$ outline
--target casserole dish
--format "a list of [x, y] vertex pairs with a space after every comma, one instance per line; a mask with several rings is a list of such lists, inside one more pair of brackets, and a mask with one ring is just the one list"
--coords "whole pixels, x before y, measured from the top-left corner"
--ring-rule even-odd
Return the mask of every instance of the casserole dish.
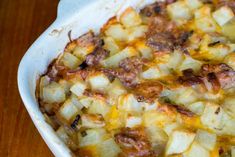
[[63, 49], [69, 41], [68, 34], [71, 30], [71, 37], [75, 38], [86, 32], [91, 29], [97, 33], [102, 26], [107, 20], [115, 15], [117, 15], [121, 12], [126, 8], [131, 6], [135, 8], [140, 8], [147, 4], [151, 3], [154, 1], [152, 0], [85, 0], [87, 1], [82, 0], [60, 0], [58, 7], [58, 14], [57, 18], [54, 22], [32, 45], [28, 50], [22, 59], [19, 66], [18, 73], [18, 86], [20, 94], [26, 108], [36, 127], [44, 140], [54, 155], [60, 157], [64, 157], [71, 156], [71, 152], [56, 135], [54, 131], [49, 124], [47, 124], [39, 108], [35, 95], [36, 83], [39, 76], [45, 72], [50, 62], [59, 55], [60, 52], [63, 52]]

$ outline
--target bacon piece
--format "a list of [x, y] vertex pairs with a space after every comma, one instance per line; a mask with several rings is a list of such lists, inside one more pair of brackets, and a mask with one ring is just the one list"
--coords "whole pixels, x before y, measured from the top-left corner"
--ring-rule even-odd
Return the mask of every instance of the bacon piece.
[[142, 70], [142, 67], [143, 63], [141, 59], [137, 57], [130, 57], [132, 58], [127, 58], [123, 60], [119, 63], [119, 68], [115, 69], [103, 69], [103, 73], [104, 71], [109, 77], [112, 76], [116, 77], [121, 81], [124, 86], [129, 87], [135, 87], [137, 85], [138, 81], [137, 77], [138, 73]]
[[194, 32], [190, 31], [183, 31], [178, 29], [175, 23], [167, 19], [169, 18], [162, 16], [155, 16], [157, 17], [153, 17], [150, 19], [148, 32], [146, 33], [147, 41], [147, 45], [152, 48], [155, 52], [170, 52], [174, 50], [175, 49], [183, 48], [185, 43], [192, 34]]
[[136, 96], [138, 101], [144, 101], [152, 103], [160, 94], [163, 89], [162, 83], [161, 85], [159, 82], [145, 82], [138, 84], [134, 89], [133, 87], [133, 91], [135, 95]]
[[106, 50], [100, 47], [98, 47], [98, 48], [94, 50], [95, 51], [90, 54], [86, 56], [86, 64], [89, 66], [98, 66], [101, 60], [105, 59], [109, 54], [110, 53]]
[[220, 88], [217, 86], [221, 86], [221, 88], [226, 89], [235, 87], [235, 72], [232, 68], [227, 65], [223, 63], [219, 63], [221, 64], [204, 64], [201, 69], [201, 71], [202, 75], [207, 77], [209, 82], [211, 82], [215, 89]]
[[144, 128], [140, 128], [140, 127], [138, 128], [132, 128], [134, 129], [128, 128], [124, 128], [118, 133], [114, 135], [115, 140], [118, 145], [120, 146], [123, 151], [124, 152], [120, 155], [122, 156], [133, 157], [152, 157], [154, 156], [154, 152], [151, 149], [151, 144], [148, 140], [147, 136], [144, 130]]
[[185, 86], [190, 86], [198, 84], [202, 84], [203, 82], [200, 76], [198, 76], [194, 75], [193, 70], [191, 69], [190, 69], [183, 70], [183, 76], [180, 76], [178, 79], [179, 82]]
[[77, 39], [76, 40], [76, 44], [82, 47], [87, 47], [92, 46], [96, 47], [98, 46], [102, 46], [103, 42], [99, 37], [95, 36], [94, 32], [90, 31], [89, 32], [84, 34]]

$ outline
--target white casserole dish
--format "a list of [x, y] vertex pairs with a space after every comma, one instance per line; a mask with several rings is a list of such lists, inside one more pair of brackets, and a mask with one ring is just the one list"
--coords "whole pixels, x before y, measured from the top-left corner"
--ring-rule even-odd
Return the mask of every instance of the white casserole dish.
[[103, 24], [110, 18], [121, 13], [124, 9], [130, 6], [138, 9], [148, 4], [153, 2], [155, 0], [60, 0], [58, 8], [58, 14], [57, 18], [53, 24], [36, 40], [28, 50], [22, 59], [19, 66], [18, 73], [18, 86], [20, 94], [26, 108], [36, 127], [44, 140], [48, 146], [55, 156], [60, 157], [67, 157], [71, 156], [70, 150], [62, 142], [56, 135], [54, 130], [46, 123], [42, 114], [39, 109], [38, 103], [36, 99], [35, 94], [36, 82], [40, 75], [44, 73], [47, 69], [48, 64], [61, 53], [68, 42], [69, 42], [68, 33], [71, 29], [72, 33], [71, 34], [72, 39], [76, 38], [91, 29], [95, 32], [98, 33]]

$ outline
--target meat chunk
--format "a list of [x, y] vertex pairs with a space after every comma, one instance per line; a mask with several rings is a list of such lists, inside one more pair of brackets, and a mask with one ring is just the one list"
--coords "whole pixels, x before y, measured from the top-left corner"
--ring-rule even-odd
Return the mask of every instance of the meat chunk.
[[143, 14], [145, 16], [150, 17], [158, 15], [166, 15], [167, 11], [166, 13], [166, 8], [168, 4], [175, 2], [177, 0], [167, 0], [164, 2], [156, 2], [152, 4], [148, 5], [141, 10], [141, 14]]
[[190, 86], [203, 83], [203, 82], [200, 76], [198, 76], [194, 75], [193, 70], [191, 69], [187, 69], [182, 72], [183, 74], [183, 76], [180, 76], [178, 79], [179, 83], [180, 83], [186, 86]]
[[144, 128], [136, 128], [132, 129], [128, 128], [123, 128], [120, 132], [114, 135], [116, 143], [120, 146], [123, 151], [124, 152], [120, 155], [122, 156], [131, 157], [149, 157], [154, 156], [154, 152], [151, 149], [151, 145], [144, 130]]
[[119, 68], [115, 69], [103, 69], [103, 70], [109, 77], [111, 76], [116, 77], [121, 81], [124, 86], [128, 87], [132, 87], [136, 86], [138, 82], [138, 77], [137, 79], [138, 74], [142, 69], [142, 67], [143, 63], [141, 59], [137, 57], [130, 57], [132, 58], [127, 58], [123, 60], [119, 63]]
[[76, 40], [76, 44], [82, 47], [87, 47], [92, 46], [96, 47], [98, 46], [102, 46], [103, 42], [98, 36], [95, 36], [94, 32], [90, 31], [89, 32], [84, 34], [77, 39]]
[[155, 52], [170, 52], [174, 50], [175, 49], [183, 48], [184, 44], [186, 43], [188, 39], [192, 34], [193, 33], [192, 31], [188, 31], [180, 30], [178, 29], [175, 23], [169, 20], [165, 17], [161, 16], [155, 16], [157, 17], [152, 17], [149, 24], [149, 30], [146, 34], [147, 40], [147, 45], [152, 48]]
[[[212, 82], [212, 85], [214, 85], [218, 86], [218, 82], [220, 84], [221, 88], [226, 89], [235, 87], [235, 72], [232, 68], [227, 65], [223, 63], [219, 64], [207, 64], [203, 65], [201, 71], [202, 75], [207, 77], [209, 82]], [[216, 88], [218, 88], [217, 86]]]
[[144, 101], [152, 103], [160, 94], [163, 89], [163, 86], [158, 82], [145, 82], [138, 84], [133, 90], [134, 93], [137, 98], [138, 101]]
[[106, 50], [100, 47], [99, 47], [94, 50], [95, 51], [90, 54], [86, 56], [86, 64], [89, 66], [95, 66], [99, 65], [100, 61], [106, 58], [109, 54], [110, 53]]

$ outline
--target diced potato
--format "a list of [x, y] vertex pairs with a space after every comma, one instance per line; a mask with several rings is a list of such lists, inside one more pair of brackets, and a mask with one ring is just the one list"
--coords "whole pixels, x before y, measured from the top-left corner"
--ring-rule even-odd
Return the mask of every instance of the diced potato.
[[198, 130], [196, 136], [195, 140], [202, 146], [210, 151], [211, 151], [215, 148], [216, 142], [216, 134], [207, 132], [207, 131], [202, 130]]
[[235, 97], [226, 97], [224, 100], [223, 105], [222, 106], [225, 111], [232, 117], [235, 118]]
[[195, 102], [187, 106], [188, 109], [198, 115], [202, 115], [203, 112], [205, 107], [205, 103], [201, 101], [196, 101], [198, 102]]
[[224, 25], [222, 27], [222, 33], [230, 39], [230, 40], [235, 41], [235, 30], [234, 32], [235, 26], [235, 19], [231, 20]]
[[121, 151], [121, 150], [117, 144], [115, 143], [114, 139], [110, 138], [111, 139], [108, 139], [104, 141], [100, 144], [99, 143], [98, 148], [99, 156], [104, 157], [117, 157], [118, 155]]
[[189, 87], [184, 87], [186, 88], [181, 88], [177, 90], [178, 92], [178, 96], [175, 101], [176, 101], [177, 104], [183, 104], [185, 105], [195, 102], [198, 98], [199, 97], [197, 93], [193, 88]]
[[75, 151], [78, 147], [78, 138], [77, 133], [73, 130], [72, 130], [68, 127], [64, 126], [60, 126], [56, 131], [57, 136], [72, 150]]
[[127, 92], [125, 88], [123, 86], [121, 82], [117, 79], [116, 79], [109, 85], [108, 90], [109, 91], [108, 94], [110, 97], [115, 99], [119, 96], [126, 93]]
[[220, 8], [214, 12], [213, 13], [212, 15], [216, 22], [221, 26], [222, 26], [228, 22], [234, 17], [234, 13], [233, 13], [232, 9], [226, 6], [224, 6]]
[[68, 122], [73, 118], [77, 116], [79, 114], [79, 110], [73, 103], [71, 99], [67, 99], [65, 102], [60, 108], [58, 112], [59, 116], [61, 117]]
[[75, 94], [72, 94], [70, 98], [73, 104], [80, 110], [84, 107], [80, 102], [78, 98]]
[[195, 12], [194, 14], [195, 18], [195, 23], [197, 28], [204, 32], [215, 32], [217, 30], [217, 26], [215, 21], [214, 20], [211, 15], [211, 8], [207, 5], [206, 5], [202, 7], [196, 11]]
[[152, 104], [144, 102], [142, 102], [142, 106], [144, 107], [144, 111], [151, 111], [156, 110], [159, 105], [159, 102], [157, 101], [153, 103]]
[[66, 95], [69, 94], [70, 89], [72, 84], [72, 82], [64, 80], [65, 79], [61, 79], [61, 81], [60, 79], [58, 83], [61, 85], [62, 85], [63, 89], [64, 88]]
[[185, 59], [179, 67], [179, 70], [182, 71], [187, 69], [191, 69], [190, 68], [194, 70], [195, 71], [196, 71], [200, 70], [202, 63], [199, 61], [194, 59], [189, 56], [185, 56], [187, 57]]
[[144, 112], [143, 117], [143, 124], [145, 127], [154, 126], [160, 126], [162, 127], [167, 124], [173, 122], [171, 121], [175, 120], [175, 115], [171, 114], [168, 115], [168, 114], [157, 112], [156, 110], [154, 111], [148, 111]]
[[110, 54], [111, 56], [115, 54], [120, 51], [120, 47], [118, 45], [112, 37], [105, 37], [104, 40], [104, 44], [105, 42], [104, 48], [110, 51]]
[[135, 46], [136, 46], [136, 49], [140, 52], [142, 57], [149, 59], [152, 59], [153, 58], [152, 49], [145, 44], [146, 43], [142, 41], [138, 41]]
[[235, 53], [231, 53], [229, 54], [225, 57], [224, 62], [225, 63], [231, 67], [231, 69], [232, 67], [234, 71], [235, 69]]
[[105, 91], [108, 86], [110, 83], [110, 82], [106, 75], [102, 73], [96, 73], [88, 77], [88, 81], [92, 89], [92, 90]]
[[222, 108], [216, 104], [212, 103], [207, 103], [205, 107], [205, 109], [201, 117], [201, 120], [202, 124], [210, 128], [211, 129], [215, 130], [218, 129], [218, 130], [223, 128], [223, 121], [222, 123], [223, 113]]
[[204, 148], [199, 144], [196, 142], [194, 142], [191, 147], [189, 151], [183, 155], [186, 157], [200, 157], [198, 156], [203, 157], [210, 157], [210, 152]]
[[78, 96], [82, 96], [86, 88], [87, 88], [85, 83], [81, 81], [76, 81], [78, 82], [74, 84], [70, 89], [71, 92]]
[[141, 125], [142, 121], [141, 117], [133, 116], [129, 116], [128, 118], [127, 116], [126, 123], [126, 127], [131, 127], [129, 128], [135, 127], [139, 125]]
[[168, 63], [169, 68], [173, 69], [177, 69], [178, 66], [182, 63], [184, 59], [184, 55], [180, 52], [178, 51], [174, 51], [171, 55], [169, 60]]
[[150, 141], [151, 141], [153, 150], [157, 152], [158, 152], [159, 155], [163, 155], [168, 139], [168, 135], [164, 132], [164, 130], [159, 127], [155, 126], [150, 126], [146, 128], [146, 132], [148, 136]]
[[105, 116], [109, 111], [110, 109], [110, 105], [109, 107], [105, 102], [106, 101], [100, 100], [96, 99], [98, 100], [93, 100], [93, 101], [89, 108], [88, 109], [88, 113], [99, 114], [101, 114], [104, 118]]
[[105, 137], [106, 131], [104, 129], [98, 128], [100, 129], [92, 129], [86, 130], [86, 134], [83, 138], [82, 135], [79, 139], [79, 146], [82, 147], [94, 145], [99, 144], [103, 141], [104, 135]]
[[87, 55], [93, 52], [94, 48], [93, 46], [85, 47], [78, 46], [76, 47], [75, 48], [73, 52], [73, 54], [77, 57], [82, 60], [84, 60], [86, 56]]
[[175, 122], [174, 123], [170, 123], [165, 125], [164, 128], [164, 130], [168, 136], [170, 136], [174, 130], [179, 129], [182, 127], [179, 123]]
[[61, 85], [55, 82], [53, 82], [48, 85], [44, 87], [43, 88], [43, 101], [49, 103], [60, 103], [64, 101], [65, 101], [66, 98], [64, 89], [63, 88]]
[[101, 60], [101, 64], [105, 67], [117, 67], [120, 61], [126, 58], [134, 56], [138, 56], [139, 55], [137, 51], [132, 47], [126, 47], [126, 48], [112, 56], [102, 61]]
[[99, 128], [105, 126], [104, 120], [102, 116], [103, 115], [95, 114], [82, 114], [81, 119], [82, 123], [82, 127], [89, 128]]
[[148, 69], [147, 70], [142, 72], [141, 75], [142, 78], [147, 79], [157, 79], [161, 77], [162, 77], [161, 73], [159, 69], [159, 67], [155, 66], [156, 67], [152, 67]]
[[231, 157], [235, 157], [235, 146], [232, 146], [231, 151]]
[[167, 11], [172, 20], [176, 20], [174, 21], [181, 20], [189, 20], [192, 16], [191, 12], [189, 8], [184, 1], [177, 1], [177, 2], [167, 5]]
[[113, 24], [115, 25], [111, 25], [105, 32], [106, 35], [111, 37], [116, 40], [121, 41], [127, 41], [128, 39], [128, 31], [126, 29], [125, 30], [121, 24]]
[[129, 35], [128, 41], [131, 42], [129, 41], [133, 41], [138, 38], [146, 36], [145, 35], [145, 34], [148, 30], [148, 26], [146, 25], [139, 25], [141, 26], [132, 27], [128, 29]]
[[192, 10], [194, 10], [199, 8], [204, 4], [199, 0], [185, 0], [186, 3], [188, 7]]
[[226, 45], [222, 44], [218, 44], [212, 47], [209, 47], [208, 50], [208, 54], [206, 55], [208, 59], [221, 60], [223, 60], [226, 55], [230, 52], [230, 47]]
[[142, 21], [140, 16], [133, 8], [129, 8], [125, 10], [120, 17], [120, 20], [122, 24], [126, 27], [131, 27], [135, 26], [140, 25]]
[[93, 99], [89, 97], [84, 97], [80, 99], [79, 102], [86, 108], [87, 108], [93, 103]]
[[166, 155], [176, 154], [185, 152], [190, 146], [193, 141], [195, 137], [195, 133], [190, 132], [186, 131], [176, 130], [175, 131], [174, 130], [169, 138], [169, 142], [168, 140], [166, 151]]
[[61, 60], [63, 64], [67, 67], [71, 69], [76, 69], [74, 68], [78, 67], [79, 64], [81, 64], [81, 61], [76, 57], [72, 54], [67, 52], [65, 52], [62, 57]]
[[125, 94], [120, 96], [119, 95], [118, 102], [118, 108], [122, 109], [126, 111], [135, 112], [140, 112], [142, 111], [142, 107], [138, 102], [134, 96], [133, 94]]
[[211, 14], [211, 9], [209, 5], [205, 5], [203, 6], [199, 9], [194, 12], [194, 15], [196, 19], [204, 17], [208, 17], [209, 16], [210, 18]]
[[43, 87], [47, 86], [50, 82], [50, 78], [48, 76], [44, 76], [40, 78], [39, 89], [39, 93], [40, 91], [39, 95], [40, 99], [44, 100], [43, 99]]

